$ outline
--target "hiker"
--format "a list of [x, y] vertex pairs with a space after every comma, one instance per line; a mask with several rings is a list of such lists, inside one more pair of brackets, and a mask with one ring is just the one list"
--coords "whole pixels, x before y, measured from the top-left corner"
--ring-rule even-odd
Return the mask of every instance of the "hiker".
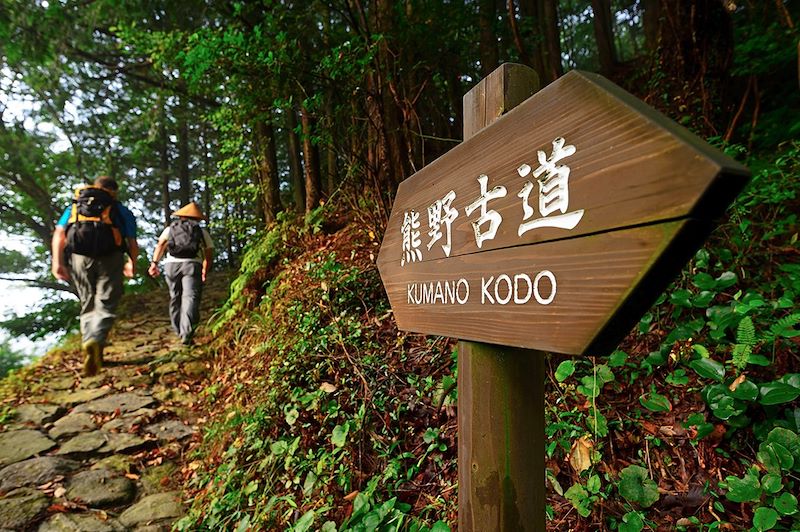
[[[80, 327], [82, 338], [82, 351], [85, 357], [83, 368], [85, 376], [93, 376], [101, 369], [103, 353], [108, 334], [116, 317], [115, 311], [123, 293], [123, 276], [134, 278], [139, 247], [136, 238], [137, 229], [135, 215], [117, 200], [118, 184], [113, 178], [100, 175], [93, 184], [81, 186], [76, 189], [72, 203], [64, 212], [56, 225], [51, 242], [52, 260], [52, 274], [60, 280], [73, 282], [80, 300]], [[125, 262], [125, 252], [129, 256]]]
[[164, 275], [168, 285], [170, 296], [169, 310], [172, 327], [184, 345], [191, 345], [195, 329], [198, 324], [202, 286], [205, 281], [212, 262], [213, 244], [207, 230], [200, 226], [200, 221], [206, 219], [196, 202], [191, 202], [171, 214], [178, 219], [165, 228], [159, 237], [148, 272], [153, 278], [159, 275], [158, 263], [166, 252], [167, 256], [164, 262]]

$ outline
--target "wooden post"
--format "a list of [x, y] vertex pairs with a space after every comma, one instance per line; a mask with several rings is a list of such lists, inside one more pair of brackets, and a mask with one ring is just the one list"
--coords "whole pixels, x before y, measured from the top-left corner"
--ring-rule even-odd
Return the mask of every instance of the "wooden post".
[[[544, 403], [544, 352], [463, 341], [458, 345], [458, 412], [459, 434], [458, 464], [459, 476], [459, 532], [528, 531], [545, 532]], [[464, 96], [464, 142], [540, 89], [538, 75], [525, 65], [507, 63], [495, 70]]]

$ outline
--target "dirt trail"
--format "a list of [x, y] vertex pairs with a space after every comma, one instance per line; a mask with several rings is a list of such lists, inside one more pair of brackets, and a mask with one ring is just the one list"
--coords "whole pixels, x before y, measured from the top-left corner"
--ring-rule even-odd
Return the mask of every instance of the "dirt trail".
[[[180, 489], [181, 468], [186, 465], [186, 450], [199, 439], [203, 417], [194, 409], [208, 373], [205, 344], [210, 339], [202, 326], [193, 347], [182, 347], [168, 325], [166, 287], [150, 293], [126, 297], [106, 351], [103, 371], [93, 378], [80, 377], [82, 358], [77, 347], [49, 355], [23, 377], [16, 389], [0, 403], [0, 532], [8, 530], [49, 532], [58, 531], [104, 532], [109, 531], [166, 531], [185, 511]], [[227, 294], [227, 279], [215, 275], [205, 286], [201, 319], [204, 323]]]

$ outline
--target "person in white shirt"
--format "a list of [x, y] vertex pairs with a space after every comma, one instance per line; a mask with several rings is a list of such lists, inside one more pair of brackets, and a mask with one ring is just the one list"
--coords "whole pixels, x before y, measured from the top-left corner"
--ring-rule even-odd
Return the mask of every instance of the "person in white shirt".
[[199, 321], [199, 315], [202, 286], [205, 281], [212, 262], [213, 254], [213, 244], [208, 231], [199, 224], [205, 217], [197, 204], [192, 201], [172, 214], [178, 219], [165, 228], [159, 237], [148, 272], [153, 278], [159, 275], [158, 261], [166, 255], [164, 262], [164, 275], [169, 289], [170, 297], [169, 311], [172, 327], [184, 345], [191, 345], [195, 329]]

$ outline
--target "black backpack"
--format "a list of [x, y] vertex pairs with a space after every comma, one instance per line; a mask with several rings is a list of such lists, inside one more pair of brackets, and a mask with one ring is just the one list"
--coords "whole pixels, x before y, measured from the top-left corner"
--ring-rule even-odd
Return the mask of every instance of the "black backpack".
[[181, 218], [171, 224], [167, 246], [168, 251], [173, 257], [182, 258], [197, 258], [203, 237], [199, 222], [194, 220]]
[[94, 186], [83, 186], [76, 189], [67, 228], [67, 246], [70, 253], [93, 257], [102, 257], [122, 249], [122, 238], [120, 230], [114, 224], [113, 219], [115, 212], [116, 201], [111, 192], [103, 188]]

